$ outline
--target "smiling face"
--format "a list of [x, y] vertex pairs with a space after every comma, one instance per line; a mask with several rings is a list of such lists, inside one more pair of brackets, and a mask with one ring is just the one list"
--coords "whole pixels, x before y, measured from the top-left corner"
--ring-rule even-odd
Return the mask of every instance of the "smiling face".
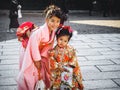
[[57, 45], [61, 48], [63, 48], [67, 46], [69, 40], [69, 36], [65, 35], [64, 36], [60, 36], [57, 40]]
[[46, 20], [48, 27], [50, 31], [51, 33], [52, 31], [57, 29], [60, 23], [60, 18], [59, 18], [55, 16], [50, 17], [52, 18], [47, 18]]

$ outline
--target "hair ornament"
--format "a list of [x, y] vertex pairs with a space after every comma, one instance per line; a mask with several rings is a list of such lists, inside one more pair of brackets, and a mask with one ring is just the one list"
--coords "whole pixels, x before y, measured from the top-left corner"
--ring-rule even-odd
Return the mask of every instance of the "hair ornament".
[[68, 30], [70, 34], [71, 33], [73, 32], [73, 31], [71, 27], [69, 26], [67, 26], [60, 24], [59, 27], [60, 28], [57, 33], [58, 35], [62, 29]]
[[58, 35], [60, 32], [63, 28], [60, 28], [57, 33]]

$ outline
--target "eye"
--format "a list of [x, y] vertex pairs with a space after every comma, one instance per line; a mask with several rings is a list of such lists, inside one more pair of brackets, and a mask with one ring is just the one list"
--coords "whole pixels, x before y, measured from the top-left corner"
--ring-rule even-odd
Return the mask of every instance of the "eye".
[[63, 41], [66, 42], [68, 41]]
[[60, 23], [60, 20], [57, 20], [57, 23]]
[[60, 38], [61, 41], [64, 39]]
[[54, 19], [51, 19], [51, 22], [54, 22]]

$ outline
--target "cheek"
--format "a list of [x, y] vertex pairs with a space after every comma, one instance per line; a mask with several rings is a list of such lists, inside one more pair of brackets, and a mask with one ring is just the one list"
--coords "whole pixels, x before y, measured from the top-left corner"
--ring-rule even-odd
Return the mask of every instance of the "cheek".
[[49, 27], [51, 24], [50, 19], [49, 21], [47, 18], [46, 22], [48, 25]]
[[67, 43], [63, 43], [64, 47], [66, 44]]
[[48, 23], [50, 27], [54, 26], [56, 25], [52, 22], [50, 22]]
[[64, 45], [67, 45], [69, 43], [65, 42], [64, 41]]
[[61, 41], [58, 41], [58, 43], [61, 43]]
[[57, 27], [61, 24], [59, 23], [57, 23], [56, 26]]
[[49, 21], [48, 26], [50, 29], [52, 25]]
[[56, 21], [56, 25], [58, 25], [59, 27], [60, 23], [59, 21], [58, 21]]
[[51, 23], [49, 22], [46, 23], [50, 26]]

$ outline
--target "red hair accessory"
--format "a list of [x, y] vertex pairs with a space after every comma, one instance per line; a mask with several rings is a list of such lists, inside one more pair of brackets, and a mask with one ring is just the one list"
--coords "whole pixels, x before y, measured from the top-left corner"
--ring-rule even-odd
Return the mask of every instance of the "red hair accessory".
[[56, 33], [59, 34], [62, 29], [68, 30], [70, 34], [71, 33], [73, 32], [73, 31], [71, 27], [69, 26], [65, 26], [61, 24], [60, 23], [59, 28], [60, 28], [58, 32]]
[[18, 38], [18, 40], [22, 42], [22, 46], [25, 48], [26, 48], [29, 38], [26, 34], [29, 29], [30, 33], [31, 31], [34, 27], [34, 24], [31, 22], [25, 22], [21, 24], [18, 28], [16, 34]]
[[16, 34], [18, 36], [23, 36], [29, 29], [30, 31], [34, 28], [34, 24], [31, 22], [25, 22], [21, 24], [18, 28]]

